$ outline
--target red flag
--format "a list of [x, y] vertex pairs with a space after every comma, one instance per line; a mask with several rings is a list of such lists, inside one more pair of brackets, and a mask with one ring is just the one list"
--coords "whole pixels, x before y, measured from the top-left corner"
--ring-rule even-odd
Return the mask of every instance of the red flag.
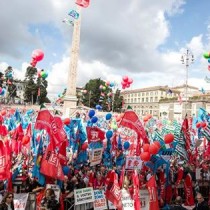
[[122, 208], [122, 204], [121, 199], [122, 196], [120, 188], [118, 183], [118, 179], [117, 175], [113, 169], [111, 172], [107, 174], [106, 183], [107, 183], [107, 187], [105, 193], [106, 199], [112, 202], [115, 207], [119, 210], [123, 209]]
[[122, 190], [123, 187], [124, 179], [125, 175], [124, 177], [125, 173], [125, 166], [123, 166], [121, 171], [119, 183], [119, 186]]
[[149, 193], [150, 199], [149, 206], [149, 210], [159, 210], [158, 198], [157, 191], [157, 187], [156, 182], [154, 174], [149, 180], [147, 183], [147, 185]]
[[186, 117], [183, 122], [181, 130], [182, 130], [185, 138], [186, 150], [188, 151], [190, 149], [190, 145], [191, 141], [189, 129], [188, 120]]
[[49, 177], [51, 177], [55, 179], [64, 180], [64, 176], [60, 162], [58, 157], [56, 153], [54, 152], [53, 147], [51, 144], [49, 144], [47, 149], [42, 160], [40, 170], [41, 173]]
[[61, 165], [66, 165], [67, 164], [66, 149], [67, 142], [65, 141], [63, 143], [62, 141], [61, 147], [60, 145], [58, 155]]
[[193, 193], [192, 184], [192, 178], [190, 174], [188, 173], [186, 176], [184, 183], [184, 187], [185, 197], [186, 201], [185, 199], [185, 206], [193, 206], [195, 202], [194, 201]]
[[5, 125], [1, 125], [0, 123], [0, 136], [4, 136], [3, 137], [7, 135], [8, 133], [8, 131]]
[[86, 127], [88, 142], [88, 144], [95, 142], [102, 142], [105, 138], [105, 132], [100, 129], [97, 127]]
[[4, 144], [1, 140], [0, 143], [0, 180], [2, 180], [9, 179], [11, 175], [10, 171], [11, 167], [11, 160], [10, 156], [11, 152], [9, 147], [8, 145], [4, 145]]
[[136, 155], [140, 155], [140, 140], [142, 139], [144, 143], [149, 143], [149, 140], [147, 135], [142, 125], [142, 124], [139, 119], [135, 112], [132, 110], [126, 110], [122, 119], [120, 123], [120, 127], [121, 126], [127, 127], [134, 130], [137, 134], [137, 140]]
[[24, 132], [21, 124], [19, 124], [19, 125], [15, 130], [12, 136], [12, 139], [18, 141], [22, 141], [23, 135], [24, 137]]
[[76, 0], [76, 2], [75, 3], [80, 6], [84, 8], [87, 8], [89, 6], [90, 2], [90, 0]]
[[139, 210], [141, 209], [140, 206], [141, 208], [139, 193], [139, 179], [137, 171], [135, 170], [132, 177], [133, 179], [133, 186], [134, 190], [133, 188], [134, 191], [133, 196], [134, 204], [134, 208], [135, 210]]
[[160, 173], [159, 180], [160, 178], [159, 182], [160, 180], [160, 198], [164, 201], [165, 201], [165, 197], [166, 195], [165, 190], [166, 180], [166, 176], [164, 170], [161, 170]]
[[66, 140], [63, 132], [63, 128], [60, 127], [60, 124], [57, 125], [58, 120], [52, 116], [50, 112], [46, 109], [43, 109], [39, 111], [36, 121], [35, 125], [35, 129], [41, 130], [43, 129], [47, 131], [50, 136], [50, 140], [52, 144], [53, 148], [54, 148], [60, 144], [62, 142]]

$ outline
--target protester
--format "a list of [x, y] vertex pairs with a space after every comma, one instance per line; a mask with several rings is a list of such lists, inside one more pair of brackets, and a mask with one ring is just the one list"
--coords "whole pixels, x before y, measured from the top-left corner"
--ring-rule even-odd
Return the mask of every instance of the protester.
[[9, 192], [7, 192], [3, 198], [0, 205], [0, 210], [14, 210], [14, 203], [13, 199], [14, 199], [13, 193]]
[[177, 196], [175, 200], [175, 205], [171, 206], [170, 209], [171, 210], [188, 210], [182, 206], [182, 198], [179, 196]]
[[196, 198], [197, 202], [195, 208], [194, 206], [193, 210], [209, 210], [208, 204], [204, 199], [201, 193], [197, 193]]
[[56, 199], [55, 193], [53, 189], [46, 189], [45, 194], [41, 201], [41, 210], [58, 210], [60, 205], [58, 201]]

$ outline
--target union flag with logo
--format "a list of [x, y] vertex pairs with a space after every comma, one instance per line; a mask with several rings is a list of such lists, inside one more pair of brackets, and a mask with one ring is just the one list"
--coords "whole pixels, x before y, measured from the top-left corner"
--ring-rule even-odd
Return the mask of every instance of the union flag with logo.
[[42, 160], [41, 165], [40, 172], [45, 175], [49, 177], [51, 177], [55, 179], [64, 180], [64, 175], [62, 169], [62, 165], [61, 167], [60, 161], [57, 154], [54, 152], [52, 144], [49, 144], [47, 149]]
[[97, 127], [86, 127], [86, 128], [87, 133], [88, 141], [89, 144], [95, 142], [95, 143], [98, 142], [102, 142], [105, 138], [105, 132], [100, 129]]

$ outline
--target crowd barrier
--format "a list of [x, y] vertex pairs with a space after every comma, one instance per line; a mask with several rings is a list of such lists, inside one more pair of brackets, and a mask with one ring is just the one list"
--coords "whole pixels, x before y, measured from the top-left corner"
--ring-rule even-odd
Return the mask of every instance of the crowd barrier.
[[[74, 198], [67, 198], [63, 200], [64, 204], [64, 210], [89, 210], [93, 209], [93, 203], [88, 203], [77, 205], [75, 205]], [[37, 207], [36, 200], [36, 194], [34, 193], [29, 193], [27, 202], [25, 210], [36, 210], [36, 205]], [[206, 201], [208, 201], [209, 197], [210, 190], [210, 186], [208, 182], [202, 184], [198, 187], [200, 188], [199, 191], [200, 192], [202, 193]], [[182, 184], [178, 189], [179, 194], [183, 199], [184, 197], [184, 190], [182, 186]]]

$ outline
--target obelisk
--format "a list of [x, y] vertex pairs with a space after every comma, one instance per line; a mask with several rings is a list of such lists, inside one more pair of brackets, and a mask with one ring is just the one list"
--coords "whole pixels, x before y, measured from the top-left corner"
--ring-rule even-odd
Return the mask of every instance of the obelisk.
[[81, 7], [79, 6], [77, 6], [77, 11], [79, 14], [79, 18], [74, 21], [73, 31], [72, 42], [70, 59], [70, 63], [68, 75], [67, 84], [67, 89], [66, 94], [64, 98], [64, 102], [63, 111], [64, 115], [69, 117], [71, 114], [71, 113], [75, 111], [77, 104], [76, 90], [77, 74], [77, 69], [79, 54], [80, 39], [80, 35], [81, 15]]

